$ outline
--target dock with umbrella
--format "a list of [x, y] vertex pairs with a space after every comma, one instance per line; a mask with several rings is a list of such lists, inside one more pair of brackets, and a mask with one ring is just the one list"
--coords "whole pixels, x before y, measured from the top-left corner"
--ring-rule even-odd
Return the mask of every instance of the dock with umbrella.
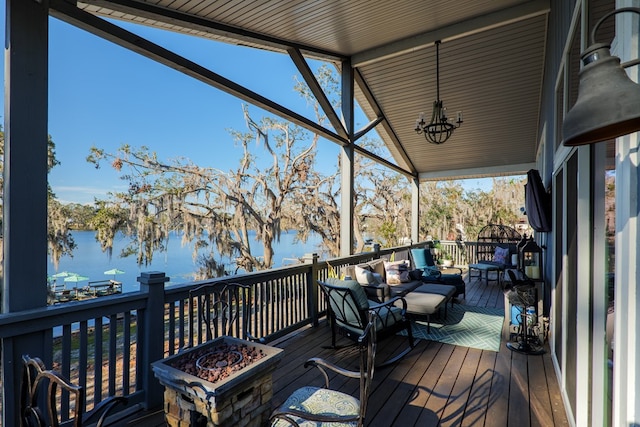
[[70, 290], [72, 294], [72, 300], [82, 300], [92, 298], [92, 295], [90, 294], [88, 286], [86, 287], [79, 287], [79, 283], [85, 282], [89, 282], [89, 277], [73, 273], [64, 278], [64, 283], [72, 283], [76, 285]]
[[125, 271], [120, 270], [116, 268], [115, 268], [105, 271], [104, 272], [105, 275], [113, 276], [112, 280], [115, 281], [115, 276], [118, 275], [125, 274]]

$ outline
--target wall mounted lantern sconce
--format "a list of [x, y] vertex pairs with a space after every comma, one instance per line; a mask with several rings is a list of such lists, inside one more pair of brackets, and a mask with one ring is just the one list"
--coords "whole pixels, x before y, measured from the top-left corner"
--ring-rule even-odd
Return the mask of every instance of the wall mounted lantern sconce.
[[603, 22], [613, 15], [624, 12], [634, 12], [640, 15], [640, 8], [627, 7], [614, 10], [604, 16], [595, 24], [591, 34], [591, 45], [580, 55], [583, 66], [579, 74], [578, 98], [575, 104], [567, 114], [563, 123], [563, 145], [568, 146], [575, 146], [589, 144], [607, 140], [632, 133], [640, 130], [640, 86], [632, 81], [627, 75], [623, 68], [640, 63], [637, 59], [621, 65], [619, 58], [610, 54], [610, 44], [595, 43], [596, 33]]

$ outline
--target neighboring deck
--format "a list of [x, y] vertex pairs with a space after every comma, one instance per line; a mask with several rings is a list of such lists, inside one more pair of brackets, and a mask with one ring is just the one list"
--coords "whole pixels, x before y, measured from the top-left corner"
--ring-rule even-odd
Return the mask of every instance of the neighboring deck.
[[[549, 352], [541, 356], [528, 356], [511, 351], [505, 347], [505, 332], [500, 352], [485, 351], [421, 340], [408, 356], [393, 366], [376, 371], [368, 406], [366, 426], [485, 426], [489, 427], [516, 426], [569, 426]], [[308, 328], [278, 341], [274, 344], [285, 349], [285, 356], [274, 375], [274, 392], [273, 405], [279, 405], [297, 387], [310, 384], [321, 385], [321, 376], [316, 369], [305, 369], [302, 365], [309, 357], [321, 357], [349, 365], [355, 361], [353, 347], [335, 350], [325, 348], [330, 342], [330, 332], [324, 321], [320, 328]], [[503, 291], [494, 283], [488, 285], [473, 278], [468, 283], [465, 304], [489, 307], [504, 307]], [[379, 341], [377, 357], [383, 359], [391, 352], [406, 345], [406, 338], [398, 336]], [[164, 426], [162, 412], [156, 412], [143, 419], [132, 420], [129, 425]], [[356, 381], [345, 382], [337, 378], [332, 386], [349, 393], [357, 394], [358, 385]]]

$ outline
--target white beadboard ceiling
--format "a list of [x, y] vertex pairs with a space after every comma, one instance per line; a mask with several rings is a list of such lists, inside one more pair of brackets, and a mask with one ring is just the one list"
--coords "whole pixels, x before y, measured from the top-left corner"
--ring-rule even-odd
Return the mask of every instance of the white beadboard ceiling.
[[[350, 61], [356, 74], [356, 98], [369, 118], [381, 120], [376, 128], [393, 156], [392, 163], [422, 179], [460, 178], [524, 173], [533, 166], [540, 137], [538, 133], [549, 6], [549, 1], [497, 0], [312, 0], [86, 0], [77, 3], [77, 9], [102, 17], [110, 17], [201, 37], [284, 52], [292, 46], [308, 57]], [[429, 117], [435, 96], [435, 40], [443, 40], [440, 49], [440, 95], [452, 118], [459, 109], [464, 112], [464, 123], [444, 145], [428, 144], [422, 135], [414, 133], [415, 121], [420, 111]], [[52, 10], [58, 7], [64, 0], [51, 0]]]

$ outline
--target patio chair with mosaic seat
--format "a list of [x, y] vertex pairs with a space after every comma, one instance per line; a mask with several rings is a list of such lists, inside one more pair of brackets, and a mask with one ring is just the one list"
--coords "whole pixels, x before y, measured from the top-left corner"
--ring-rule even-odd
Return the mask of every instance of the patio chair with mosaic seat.
[[[364, 425], [369, 392], [375, 368], [376, 339], [376, 315], [370, 311], [369, 320], [357, 341], [359, 348], [359, 371], [350, 371], [328, 361], [318, 358], [311, 358], [304, 364], [305, 368], [316, 367], [320, 370], [324, 378], [324, 387], [306, 386], [298, 389], [291, 394], [283, 404], [272, 413], [270, 421], [271, 427], [310, 426], [355, 426], [360, 427]], [[330, 389], [330, 374], [359, 380], [359, 398], [339, 391]]]
[[381, 303], [368, 300], [367, 295], [362, 286], [355, 280], [342, 280], [330, 278], [323, 281], [318, 281], [319, 286], [326, 297], [328, 302], [328, 316], [331, 328], [332, 338], [331, 348], [338, 348], [336, 342], [338, 333], [355, 342], [360, 339], [369, 321], [369, 314], [373, 312], [377, 334], [380, 339], [404, 331], [408, 339], [408, 347], [377, 366], [383, 367], [394, 363], [409, 353], [415, 345], [411, 327], [411, 323], [406, 314], [407, 308], [407, 303], [404, 297], [398, 296]]

